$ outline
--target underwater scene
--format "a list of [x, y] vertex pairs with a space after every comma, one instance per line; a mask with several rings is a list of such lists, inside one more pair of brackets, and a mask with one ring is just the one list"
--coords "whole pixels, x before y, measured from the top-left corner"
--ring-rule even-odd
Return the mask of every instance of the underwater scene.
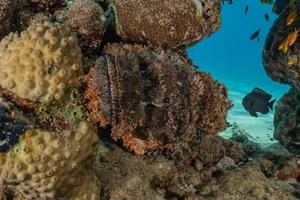
[[[199, 70], [211, 73], [212, 77], [223, 83], [228, 89], [229, 98], [232, 102], [233, 106], [229, 111], [227, 121], [231, 124], [236, 124], [239, 128], [244, 129], [249, 134], [252, 139], [264, 146], [276, 142], [273, 140], [274, 124], [273, 126], [274, 111], [273, 106], [264, 114], [258, 112], [257, 117], [253, 117], [243, 105], [243, 98], [255, 88], [259, 88], [272, 95], [272, 100], [279, 100], [283, 94], [288, 91], [289, 86], [273, 81], [266, 73], [264, 69], [262, 55], [267, 35], [278, 16], [273, 11], [273, 6], [269, 4], [263, 4], [259, 1], [247, 0], [238, 0], [231, 4], [224, 5], [221, 12], [222, 20], [222, 25], [221, 29], [208, 38], [189, 48], [188, 52], [195, 65], [199, 66]], [[222, 135], [226, 137], [230, 137], [232, 133], [229, 127]], [[251, 39], [252, 34], [258, 34], [255, 38]]]
[[0, 0], [0, 200], [295, 200], [300, 199], [300, 38], [300, 0]]

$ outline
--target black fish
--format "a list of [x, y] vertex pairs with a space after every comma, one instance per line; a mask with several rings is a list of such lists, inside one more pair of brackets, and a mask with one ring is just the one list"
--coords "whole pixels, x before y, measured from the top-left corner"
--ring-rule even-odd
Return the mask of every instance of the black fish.
[[254, 117], [258, 117], [256, 112], [259, 112], [263, 114], [267, 114], [271, 108], [272, 111], [273, 109], [273, 105], [276, 100], [274, 100], [270, 101], [272, 97], [272, 96], [261, 89], [260, 89], [256, 87], [256, 88], [253, 89], [251, 93], [248, 94], [243, 98], [243, 102], [242, 103], [244, 107], [249, 113], [250, 115]]
[[250, 40], [258, 39], [259, 41], [259, 35], [261, 30], [259, 29], [256, 31], [252, 34], [251, 33]]
[[269, 16], [266, 12], [264, 16], [267, 22], [268, 20], [269, 22]]
[[245, 8], [245, 15], [247, 15], [249, 7], [248, 4]]

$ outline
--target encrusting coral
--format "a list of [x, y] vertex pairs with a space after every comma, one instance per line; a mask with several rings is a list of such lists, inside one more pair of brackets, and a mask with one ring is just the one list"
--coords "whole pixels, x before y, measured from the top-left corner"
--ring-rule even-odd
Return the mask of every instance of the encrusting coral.
[[21, 98], [32, 101], [45, 103], [49, 104], [62, 99], [67, 91], [71, 88], [80, 85], [79, 77], [82, 73], [82, 58], [81, 51], [78, 45], [76, 37], [71, 34], [70, 30], [61, 25], [45, 21], [31, 24], [26, 31], [21, 32], [20, 36], [16, 33], [12, 33], [0, 41], [0, 84], [1, 88], [12, 92]]
[[274, 119], [274, 127], [275, 125], [274, 137], [284, 146], [292, 152], [298, 154], [300, 153], [300, 148], [299, 121], [300, 117], [299, 113], [300, 75], [299, 71], [300, 63], [300, 46], [298, 34], [300, 30], [300, 19], [298, 14], [300, 11], [300, 1], [291, 1], [282, 11], [272, 27], [266, 40], [265, 48], [263, 52], [263, 60], [266, 72], [273, 80], [291, 85], [292, 87], [288, 93], [283, 96], [276, 106], [276, 111]]
[[277, 104], [275, 110], [274, 124], [275, 128], [274, 136], [278, 141], [279, 139], [280, 143], [294, 153], [300, 154], [300, 137], [299, 133], [300, 129], [299, 127], [300, 113], [300, 106], [299, 102], [300, 98], [299, 94], [295, 89], [291, 89], [290, 91], [283, 96]]
[[10, 32], [11, 30], [12, 23], [11, 22], [13, 15], [14, 11], [16, 8], [16, 0], [1, 0], [0, 3], [0, 39]]
[[93, 180], [93, 175], [92, 165], [96, 150], [98, 139], [95, 128], [90, 124], [83, 121], [78, 126], [77, 130], [69, 137], [60, 137], [55, 133], [37, 129], [28, 129], [21, 137], [19, 142], [15, 145], [6, 153], [0, 153], [0, 186], [8, 186], [14, 189], [28, 199], [44, 199], [63, 198], [83, 200], [97, 199], [98, 195]]
[[66, 6], [66, 1], [64, 0], [29, 0], [29, 1], [38, 11], [53, 12], [58, 9], [63, 7]]
[[196, 0], [166, 0], [162, 1], [144, 0], [125, 0], [121, 1], [117, 0], [110, 0], [111, 6], [110, 15], [115, 15], [115, 24], [117, 33], [124, 39], [125, 39], [137, 42], [150, 43], [154, 45], [166, 46], [168, 47], [175, 48], [179, 46], [188, 46], [208, 36], [220, 27], [220, 10], [221, 4], [219, 0], [202, 1]]
[[263, 52], [263, 61], [265, 69], [267, 73], [273, 80], [283, 83], [289, 84], [295, 87], [300, 88], [300, 75], [299, 71], [300, 63], [300, 59], [299, 55], [300, 47], [298, 36], [300, 28], [300, 16], [296, 14], [300, 12], [300, 2], [295, 0], [295, 4], [291, 4], [283, 10], [269, 32], [268, 36], [266, 40], [265, 45]]
[[100, 46], [102, 39], [106, 29], [106, 19], [104, 15], [104, 11], [100, 5], [91, 0], [77, 0], [70, 6], [66, 14], [67, 16], [65, 23], [67, 25], [76, 33], [80, 43], [81, 48], [85, 54], [87, 50], [90, 51]]
[[112, 44], [105, 47], [104, 56], [99, 59], [91, 70], [86, 79], [87, 85], [86, 97], [89, 101], [88, 105], [92, 118], [103, 127], [112, 126], [112, 138], [116, 140], [120, 139], [127, 148], [138, 154], [144, 154], [146, 150], [164, 148], [181, 151], [185, 148], [190, 149], [202, 138], [202, 132], [205, 134], [214, 134], [226, 128], [226, 114], [231, 105], [228, 99], [225, 87], [216, 81], [215, 81], [207, 74], [196, 71], [188, 59], [172, 51], [154, 50], [150, 48], [137, 45], [130, 45]]

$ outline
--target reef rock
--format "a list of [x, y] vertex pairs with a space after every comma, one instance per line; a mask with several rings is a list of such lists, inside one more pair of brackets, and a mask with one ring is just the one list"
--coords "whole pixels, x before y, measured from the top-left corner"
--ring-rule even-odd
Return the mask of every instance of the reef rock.
[[5, 36], [11, 31], [12, 25], [12, 19], [14, 11], [16, 8], [16, 0], [1, 0], [0, 3], [0, 39]]
[[294, 153], [300, 154], [300, 102], [300, 98], [299, 93], [293, 87], [289, 92], [284, 95], [277, 104], [275, 110], [275, 115], [274, 119], [275, 131], [274, 135], [276, 139], [280, 141], [281, 144]]
[[153, 159], [143, 159], [142, 157], [136, 156], [125, 151], [113, 144], [106, 143], [102, 143], [98, 152], [96, 164], [96, 173], [99, 187], [103, 194], [100, 198], [104, 199], [123, 200], [124, 198], [132, 200], [148, 199], [159, 200], [164, 200], [165, 193], [163, 190], [159, 190], [159, 184], [162, 184], [168, 180], [168, 178], [176, 168], [174, 162], [173, 162], [162, 157], [152, 160]]
[[91, 52], [90, 51], [100, 46], [102, 39], [106, 29], [106, 19], [104, 15], [104, 10], [98, 4], [91, 0], [78, 0], [73, 4], [71, 5], [66, 14], [67, 15], [67, 19], [65, 23], [66, 24], [71, 27], [72, 31], [76, 32], [80, 42], [80, 46], [84, 53], [87, 51]]
[[275, 181], [268, 179], [261, 171], [259, 165], [250, 163], [240, 168], [235, 169], [204, 186], [199, 192], [200, 196], [207, 200], [238, 200], [242, 199], [249, 200], [263, 199], [272, 200], [297, 200], [291, 193], [287, 192], [278, 185]]
[[271, 29], [266, 40], [265, 45], [263, 52], [263, 61], [267, 74], [274, 80], [283, 83], [287, 83], [299, 88], [300, 78], [300, 43], [298, 37], [298, 33], [300, 30], [300, 17], [296, 14], [300, 12], [300, 2], [296, 1], [295, 5], [288, 7], [282, 11], [278, 18]]
[[125, 0], [121, 1], [117, 0], [110, 0], [111, 4], [110, 15], [114, 15], [117, 34], [126, 40], [175, 48], [179, 46], [187, 46], [205, 38], [217, 30], [220, 26], [220, 12], [221, 2], [218, 0], [203, 1], [195, 0], [166, 0], [162, 1], [144, 0]]
[[172, 51], [157, 50], [153, 50], [149, 47], [145, 47], [137, 45], [129, 45], [113, 44], [105, 47], [104, 53], [105, 55], [98, 59], [95, 65], [90, 71], [86, 78], [87, 86], [86, 97], [89, 101], [88, 105], [92, 118], [103, 127], [112, 126], [112, 139], [122, 141], [125, 147], [138, 154], [144, 154], [147, 150], [163, 148], [183, 153], [184, 155], [184, 150], [197, 148], [197, 141], [199, 142], [205, 134], [214, 134], [226, 128], [226, 116], [231, 104], [227, 97], [227, 92], [224, 86], [211, 78], [208, 74], [196, 71], [188, 59]]
[[58, 9], [63, 7], [66, 6], [66, 1], [64, 0], [28, 0], [31, 4], [31, 5], [37, 9], [37, 11], [41, 12], [53, 12]]
[[79, 77], [82, 72], [82, 60], [81, 51], [78, 45], [76, 37], [73, 36], [69, 30], [62, 26], [45, 21], [46, 22], [37, 22], [28, 27], [28, 31], [23, 31], [20, 35], [16, 33], [12, 33], [0, 41], [0, 84], [1, 88], [13, 93], [17, 96], [24, 99], [36, 102], [51, 103], [62, 99], [65, 93], [71, 88], [80, 85]]

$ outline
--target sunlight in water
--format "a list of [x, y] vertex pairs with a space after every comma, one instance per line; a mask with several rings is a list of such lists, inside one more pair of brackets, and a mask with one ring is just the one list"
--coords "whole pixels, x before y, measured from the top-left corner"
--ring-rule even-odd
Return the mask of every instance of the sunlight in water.
[[[216, 79], [225, 84], [229, 91], [229, 96], [234, 106], [230, 111], [228, 115], [228, 122], [232, 123], [236, 122], [240, 128], [244, 129], [258, 142], [262, 144], [269, 144], [273, 142], [273, 120], [274, 112], [272, 111], [265, 115], [258, 114], [258, 118], [251, 117], [242, 105], [242, 99], [256, 87], [261, 88], [272, 95], [274, 99], [278, 99], [287, 91], [288, 87], [273, 81], [265, 73], [262, 63], [262, 51], [267, 34], [276, 17], [272, 12], [272, 6], [266, 4], [262, 6], [258, 1], [244, 0], [242, 1], [236, 1], [231, 5], [224, 5], [222, 11], [222, 28], [217, 32], [207, 39], [190, 48], [188, 52], [194, 63], [198, 66], [200, 70], [208, 72]], [[258, 39], [250, 40], [250, 36], [259, 29], [260, 31]], [[225, 132], [220, 134], [225, 137], [230, 137], [232, 132], [229, 127]], [[248, 4], [248, 11], [245, 15], [245, 9]], [[266, 13], [269, 17], [269, 22], [265, 18]]]

